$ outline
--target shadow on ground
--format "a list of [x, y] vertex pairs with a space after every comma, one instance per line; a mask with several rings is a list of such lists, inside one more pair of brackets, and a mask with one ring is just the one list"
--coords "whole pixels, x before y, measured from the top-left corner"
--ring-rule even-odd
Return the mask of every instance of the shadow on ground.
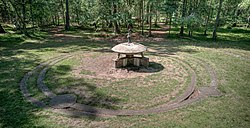
[[162, 71], [164, 68], [164, 66], [162, 64], [154, 62], [149, 62], [149, 63], [148, 67], [143, 67], [131, 65], [129, 65], [125, 67], [119, 68], [121, 69], [129, 71], [127, 72], [134, 71], [132, 72], [147, 73], [153, 73]]
[[[34, 113], [39, 111], [40, 110], [33, 106], [25, 100], [24, 100], [23, 96], [20, 91], [19, 87], [19, 83], [24, 74], [28, 72], [30, 68], [35, 66], [39, 60], [37, 56], [33, 54], [20, 52], [19, 50], [10, 50], [6, 51], [1, 51], [0, 66], [0, 100], [0, 127], [30, 127], [35, 126], [35, 120], [41, 117], [34, 115]], [[16, 55], [22, 55], [25, 57], [16, 57]], [[41, 128], [45, 126], [40, 126]]]
[[[31, 70], [41, 62], [38, 55], [32, 54], [32, 52], [40, 52], [46, 54], [47, 51], [62, 52], [87, 51], [93, 51], [95, 50], [101, 52], [110, 52], [109, 50], [100, 50], [102, 49], [109, 49], [116, 44], [104, 40], [95, 40], [82, 36], [71, 36], [62, 32], [61, 33], [62, 35], [58, 36], [52, 35], [44, 39], [39, 37], [34, 41], [30, 41], [23, 37], [22, 36], [9, 34], [0, 36], [0, 73], [0, 126], [5, 127], [31, 127], [35, 126], [35, 120], [40, 117], [34, 114], [34, 112], [40, 111], [25, 101], [19, 89], [19, 83], [25, 73]], [[157, 49], [160, 52], [156, 54], [174, 54], [177, 52], [195, 53], [200, 51], [192, 49], [183, 49], [182, 46], [195, 46], [209, 48], [229, 48], [246, 50], [250, 51], [249, 37], [240, 37], [236, 40], [230, 40], [233, 38], [229, 35], [224, 38], [220, 39], [216, 42], [212, 42], [203, 38], [188, 38], [176, 39], [176, 37], [169, 37], [163, 33], [164, 41], [156, 42], [141, 42], [151, 48]], [[74, 78], [67, 77], [64, 81], [70, 81], [72, 89], [80, 87], [84, 87], [84, 91], [92, 93], [88, 97], [89, 101], [83, 101], [87, 104], [96, 106], [101, 105], [105, 106], [108, 108], [113, 108], [112, 104], [119, 102], [119, 99], [112, 98], [102, 93], [97, 92], [95, 86], [87, 82], [83, 82], [79, 84], [73, 85], [74, 81], [79, 81]], [[242, 31], [238, 30], [232, 30], [231, 33], [246, 35], [250, 31], [248, 30]], [[69, 69], [61, 66], [63, 72], [67, 72]], [[228, 30], [224, 30], [220, 33], [224, 33]], [[85, 93], [83, 96], [87, 97]], [[77, 35], [74, 32], [73, 35]]]
[[82, 78], [75, 78], [67, 75], [68, 73], [69, 75], [72, 70], [70, 65], [57, 65], [53, 67], [55, 68], [50, 69], [49, 73], [46, 76], [47, 85], [49, 88], [54, 90], [57, 94], [73, 94], [77, 95], [78, 103], [80, 103], [91, 106], [104, 108], [111, 109], [117, 109], [116, 104], [119, 103], [119, 99], [113, 96], [108, 95], [102, 92], [97, 90], [98, 85], [95, 84], [95, 82], [89, 82]]

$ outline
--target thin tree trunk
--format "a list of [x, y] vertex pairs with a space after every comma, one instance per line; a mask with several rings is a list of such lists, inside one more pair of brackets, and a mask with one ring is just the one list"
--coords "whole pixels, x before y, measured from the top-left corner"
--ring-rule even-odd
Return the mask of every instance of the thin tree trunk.
[[[14, 6], [13, 2], [11, 0], [9, 0], [10, 3], [12, 7], [14, 8], [14, 11], [16, 13], [16, 17], [15, 17], [16, 21], [15, 24], [18, 24], [19, 27], [21, 27], [21, 25], [23, 21], [22, 21], [23, 19], [22, 19], [21, 14], [18, 13], [17, 8]], [[2, 0], [6, 4], [4, 1], [4, 0]], [[17, 17], [17, 18], [16, 18]]]
[[[208, 14], [205, 26], [204, 36], [207, 36], [207, 28], [209, 21], [210, 18]], [[210, 14], [210, 9], [209, 12]]]
[[69, 19], [70, 21], [69, 16], [69, 5], [68, 0], [66, 0], [66, 22], [65, 29], [67, 32], [70, 28], [70, 26]]
[[41, 16], [39, 19], [39, 26], [42, 26], [43, 25], [43, 21]]
[[26, 36], [30, 36], [29, 35], [26, 28], [26, 10], [25, 3], [26, 5], [25, 0], [22, 0], [22, 21], [21, 19], [22, 23], [22, 30], [21, 30], [23, 34], [25, 34]]
[[[149, 24], [149, 14], [148, 16], [149, 12], [149, 4], [147, 4], [146, 9], [147, 16], [146, 19], [146, 24]], [[148, 3], [149, 3], [149, 2], [148, 1]]]
[[77, 24], [79, 25], [80, 24], [79, 17], [79, 10], [77, 10], [76, 13]]
[[239, 5], [235, 4], [237, 5], [234, 7], [233, 15], [233, 19], [234, 23], [238, 22], [236, 21], [237, 17], [237, 12], [238, 8], [236, 7]]
[[34, 21], [33, 12], [33, 8], [32, 4], [33, 4], [32, 0], [29, 0], [30, 6], [30, 12], [32, 23], [32, 27], [34, 27]]
[[157, 26], [158, 18], [158, 11], [156, 11], [156, 14], [155, 21], [154, 25]]
[[57, 26], [61, 25], [60, 24], [60, 17], [58, 12], [57, 17]]
[[171, 33], [170, 34], [171, 28], [172, 16], [171, 12], [169, 15], [169, 37]]
[[141, 0], [141, 14], [142, 12], [141, 17], [141, 35], [144, 35], [144, 0]]
[[[209, 20], [209, 16], [208, 14], [206, 21], [204, 33], [204, 36], [207, 36], [207, 28]], [[210, 10], [209, 11], [210, 13]]]
[[[207, 36], [207, 27], [209, 23], [211, 10], [211, 6], [209, 9], [209, 10], [206, 21], [205, 27], [204, 36]], [[211, 1], [210, 4], [212, 3]]]
[[63, 22], [64, 24], [62, 25], [65, 25], [65, 11], [64, 7], [63, 0], [59, 1], [61, 2], [60, 5], [61, 3], [62, 15]]
[[[188, 6], [189, 4], [189, 9], [187, 15], [191, 15], [192, 11], [196, 9], [195, 4], [198, 4], [196, 2], [198, 1], [195, 0], [193, 1], [189, 1]], [[189, 35], [188, 33], [189, 38], [190, 37], [192, 36], [192, 28], [193, 30], [192, 22], [189, 22], [191, 23], [187, 25]], [[192, 3], [194, 3], [194, 7], [193, 4]], [[186, 6], [187, 6], [187, 5], [186, 4]]]
[[[116, 34], [120, 34], [120, 30], [117, 22], [115, 19], [113, 26], [114, 24], [114, 33]], [[113, 15], [116, 15], [117, 11], [117, 6], [113, 1]]]
[[52, 16], [52, 24], [55, 25], [56, 24], [56, 20], [55, 16]]
[[152, 9], [151, 5], [152, 6], [150, 2], [149, 7], [149, 14], [150, 12], [149, 21], [149, 35], [147, 36], [152, 36], [152, 31], [151, 33], [152, 25], [152, 14], [151, 13]]
[[[187, 0], [183, 0], [182, 14], [182, 18], [184, 18], [186, 13], [186, 6]], [[181, 23], [180, 36], [182, 36], [184, 35], [184, 23], [183, 22]]]
[[168, 23], [168, 17], [169, 17], [167, 13], [167, 16], [165, 18], [165, 25], [169, 24]]
[[141, 20], [142, 14], [141, 10], [142, 12], [141, 7], [141, 3], [139, 1], [138, 5], [139, 3], [138, 10], [139, 10], [138, 13], [138, 28], [142, 27], [141, 26]]
[[250, 27], [250, 15], [247, 20], [248, 20], [248, 23], [247, 28]]
[[22, 0], [22, 15], [23, 21], [22, 28], [25, 29], [26, 29], [26, 22], [25, 24], [26, 17], [26, 13], [25, 15], [26, 11], [25, 4], [25, 0]]
[[220, 14], [223, 0], [220, 0], [219, 2], [219, 6], [217, 15], [216, 20], [214, 27], [213, 34], [213, 40], [216, 40], [217, 36], [217, 29], [219, 25]]

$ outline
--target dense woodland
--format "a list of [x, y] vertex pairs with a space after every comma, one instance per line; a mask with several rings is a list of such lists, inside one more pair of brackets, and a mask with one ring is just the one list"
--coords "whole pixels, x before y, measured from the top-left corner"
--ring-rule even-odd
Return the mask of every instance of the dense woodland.
[[2, 24], [12, 24], [16, 29], [21, 31], [24, 35], [29, 35], [28, 29], [30, 30], [43, 27], [64, 25], [66, 30], [70, 30], [71, 26], [77, 26], [83, 29], [89, 28], [93, 28], [97, 31], [111, 31], [117, 34], [123, 32], [124, 28], [131, 26], [135, 29], [139, 30], [142, 35], [151, 36], [151, 32], [152, 26], [157, 27], [159, 23], [163, 23], [167, 25], [170, 34], [172, 27], [179, 28], [180, 37], [186, 34], [191, 37], [193, 32], [198, 30], [203, 31], [206, 36], [208, 30], [213, 31], [213, 38], [216, 39], [216, 32], [218, 27], [223, 26], [229, 29], [236, 26], [245, 27], [250, 27], [250, 0], [0, 0], [0, 10], [1, 14], [0, 19], [0, 32], [3, 33], [5, 32], [4, 28]]

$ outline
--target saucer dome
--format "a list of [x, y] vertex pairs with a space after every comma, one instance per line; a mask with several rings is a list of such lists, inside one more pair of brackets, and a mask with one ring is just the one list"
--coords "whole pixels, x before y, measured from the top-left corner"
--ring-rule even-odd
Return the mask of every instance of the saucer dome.
[[127, 54], [134, 54], [141, 53], [147, 50], [147, 46], [146, 48], [144, 45], [137, 43], [122, 43], [120, 44], [119, 44], [113, 47], [111, 50], [118, 53]]

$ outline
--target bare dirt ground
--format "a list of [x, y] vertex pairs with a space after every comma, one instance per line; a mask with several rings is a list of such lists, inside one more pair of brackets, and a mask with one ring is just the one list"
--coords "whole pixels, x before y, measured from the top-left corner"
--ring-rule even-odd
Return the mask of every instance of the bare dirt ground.
[[102, 55], [98, 55], [96, 58], [94, 55], [89, 55], [83, 58], [81, 58], [81, 64], [73, 69], [73, 75], [79, 78], [102, 78], [111, 79], [109, 80], [116, 78], [116, 79], [123, 78], [129, 78], [142, 77], [147, 76], [159, 71], [163, 70], [164, 67], [159, 64], [159, 60], [151, 58], [150, 59], [151, 64], [153, 63], [159, 66], [153, 66], [155, 67], [149, 66], [148, 68], [142, 67], [133, 67], [119, 68], [115, 68], [114, 61], [117, 57], [117, 54], [115, 53], [103, 53]]

